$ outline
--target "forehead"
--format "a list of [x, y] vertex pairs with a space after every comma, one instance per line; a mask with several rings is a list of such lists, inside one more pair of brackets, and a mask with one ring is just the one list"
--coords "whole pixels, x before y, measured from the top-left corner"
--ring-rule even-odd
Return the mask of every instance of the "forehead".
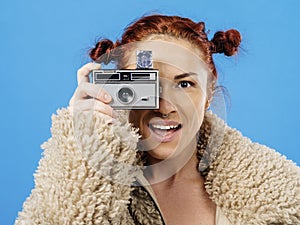
[[191, 73], [191, 74], [195, 72], [192, 72], [193, 69], [191, 67], [190, 71], [185, 71], [179, 68], [172, 65], [166, 64], [168, 63], [154, 62], [153, 65], [154, 68], [159, 70], [159, 75], [161, 78], [165, 78], [169, 80], [173, 80], [176, 79], [177, 76], [182, 74]]
[[127, 46], [123, 49], [124, 53], [122, 59], [121, 58], [123, 68], [135, 69], [137, 64], [137, 52], [143, 50], [152, 52], [152, 56], [153, 64], [154, 69], [159, 69], [162, 73], [165, 71], [172, 71], [172, 74], [181, 73], [189, 73], [191, 72], [199, 74], [207, 73], [209, 72], [207, 64], [201, 59], [201, 54], [199, 50], [194, 48], [190, 43], [184, 40], [175, 39], [173, 40], [149, 40], [127, 44]]
[[194, 81], [198, 88], [199, 88], [203, 91], [204, 90], [206, 90], [207, 86], [208, 78], [208, 74], [206, 70], [202, 70], [202, 71], [198, 69], [192, 68], [188, 71], [183, 70], [174, 66], [159, 62], [154, 62], [154, 68], [159, 70], [159, 73], [160, 81], [164, 83], [165, 84], [173, 84], [183, 80], [190, 80]]
[[202, 54], [201, 50], [189, 41], [186, 40], [181, 38], [175, 37], [170, 35], [160, 34], [152, 34], [154, 35], [150, 35], [142, 42], [146, 43], [152, 41], [156, 41], [158, 44], [159, 42], [163, 45], [167, 44], [172, 45], [180, 46], [184, 48], [188, 49], [193, 52], [202, 57], [203, 54]]

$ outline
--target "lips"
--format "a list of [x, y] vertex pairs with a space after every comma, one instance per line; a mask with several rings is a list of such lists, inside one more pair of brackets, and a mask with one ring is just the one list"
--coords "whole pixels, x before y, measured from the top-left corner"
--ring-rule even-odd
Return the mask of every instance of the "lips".
[[156, 140], [160, 142], [168, 142], [174, 139], [181, 129], [182, 128], [182, 124], [179, 123], [174, 121], [156, 120], [149, 122], [149, 128], [151, 132], [151, 133]]

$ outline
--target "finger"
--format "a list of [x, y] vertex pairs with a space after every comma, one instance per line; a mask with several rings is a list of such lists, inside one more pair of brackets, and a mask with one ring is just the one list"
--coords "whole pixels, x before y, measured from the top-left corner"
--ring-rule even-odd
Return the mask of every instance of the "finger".
[[108, 123], [111, 124], [115, 122], [116, 121], [116, 117], [112, 117], [107, 115], [103, 113], [97, 112], [99, 111], [92, 110], [88, 108], [87, 107], [84, 111], [84, 107], [80, 108], [82, 107], [76, 107], [78, 108], [74, 107], [71, 106], [67, 108], [69, 109], [71, 115], [74, 116], [79, 113], [84, 112], [88, 112], [93, 111], [93, 114], [96, 115], [98, 116], [96, 117], [100, 117]]
[[75, 93], [74, 93], [69, 102], [69, 106], [73, 106], [75, 98]]
[[80, 84], [76, 92], [75, 97], [77, 99], [84, 99], [88, 97], [96, 98], [97, 99], [102, 102], [107, 103], [111, 102], [112, 99], [110, 95], [107, 91], [103, 90], [105, 89], [99, 85], [94, 84], [85, 82], [84, 82]]
[[111, 117], [104, 114], [97, 114], [98, 117], [100, 117], [108, 123], [111, 124], [115, 123], [116, 119]]
[[88, 63], [81, 67], [77, 72], [77, 79], [78, 85], [82, 83], [83, 82], [89, 82], [89, 75], [92, 70], [99, 69], [101, 68], [101, 64], [95, 63], [96, 62], [92, 62]]
[[95, 99], [86, 99], [84, 100], [80, 100], [76, 101], [73, 107], [74, 112], [83, 111], [88, 111], [92, 110], [95, 111], [100, 112], [103, 114], [112, 118], [117, 118], [117, 114], [110, 105], [104, 103]]

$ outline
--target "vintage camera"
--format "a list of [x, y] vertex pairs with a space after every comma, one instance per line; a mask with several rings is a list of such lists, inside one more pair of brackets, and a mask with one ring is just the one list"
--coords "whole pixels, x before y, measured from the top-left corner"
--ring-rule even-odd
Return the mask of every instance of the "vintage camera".
[[157, 70], [94, 70], [92, 74], [93, 80], [94, 83], [102, 86], [112, 97], [111, 106], [116, 109], [159, 109], [159, 71]]
[[94, 84], [101, 85], [103, 89], [107, 91], [112, 97], [112, 101], [110, 104], [113, 108], [118, 109], [159, 109], [159, 71], [152, 69], [152, 52], [148, 51], [138, 50], [136, 53], [136, 60], [137, 69], [109, 69], [93, 70], [92, 75], [92, 79]]

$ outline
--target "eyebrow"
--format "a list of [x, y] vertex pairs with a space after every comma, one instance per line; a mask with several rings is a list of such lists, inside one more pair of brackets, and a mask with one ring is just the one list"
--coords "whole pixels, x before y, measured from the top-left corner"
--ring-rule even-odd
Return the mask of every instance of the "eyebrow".
[[187, 72], [189, 73], [185, 73], [177, 75], [174, 77], [174, 80], [176, 80], [184, 78], [195, 75], [199, 75], [197, 73], [191, 72]]

